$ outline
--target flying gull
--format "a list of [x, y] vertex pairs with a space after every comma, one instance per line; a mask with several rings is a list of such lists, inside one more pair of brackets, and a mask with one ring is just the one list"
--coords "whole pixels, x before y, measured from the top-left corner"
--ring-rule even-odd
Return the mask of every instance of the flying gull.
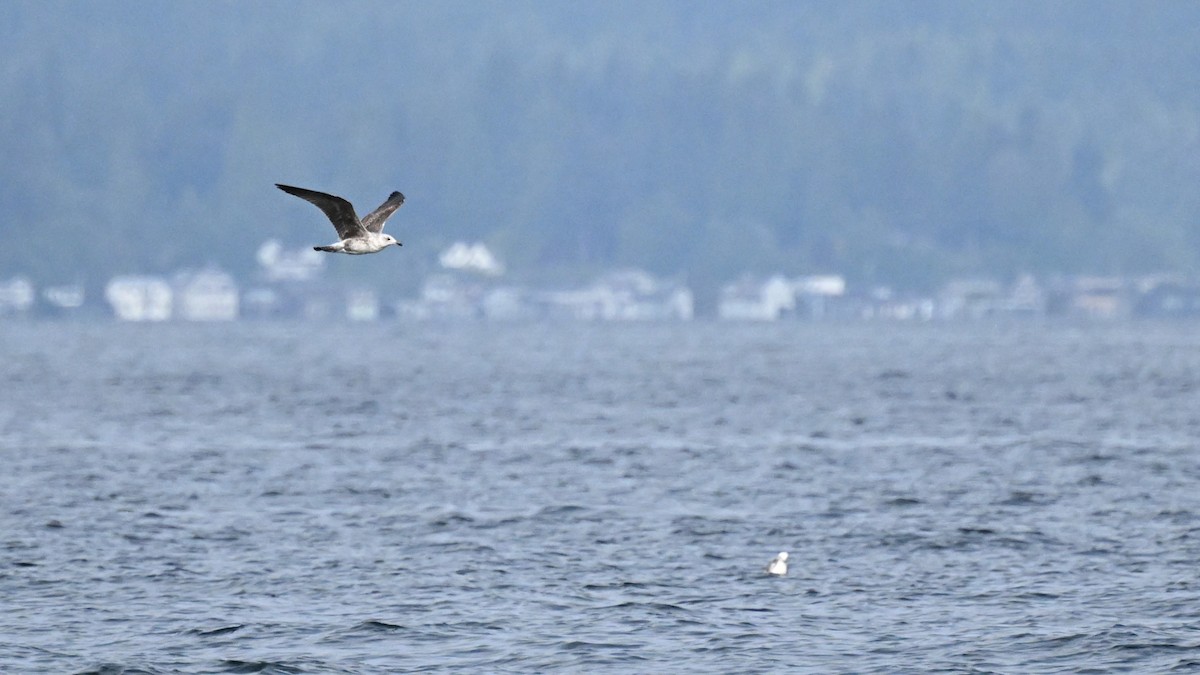
[[390, 235], [381, 233], [385, 222], [405, 201], [404, 195], [399, 192], [393, 192], [384, 203], [360, 220], [350, 202], [338, 196], [312, 190], [280, 184], [275, 184], [279, 189], [314, 204], [327, 216], [337, 231], [340, 241], [327, 246], [314, 246], [314, 250], [326, 252], [337, 252], [349, 254], [362, 254], [375, 253], [391, 245], [402, 246], [400, 242]]
[[770, 561], [766, 568], [767, 573], [774, 575], [786, 575], [788, 568], [787, 562], [788, 554], [787, 552], [780, 552]]

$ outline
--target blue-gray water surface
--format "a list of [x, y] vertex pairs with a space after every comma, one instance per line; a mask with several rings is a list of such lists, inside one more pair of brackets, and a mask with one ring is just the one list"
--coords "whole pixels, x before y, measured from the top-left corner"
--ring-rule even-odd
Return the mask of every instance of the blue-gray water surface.
[[[9, 322], [0, 333], [0, 671], [68, 673], [727, 672], [1149, 672], [1200, 670], [1200, 344], [1192, 324], [1055, 325], [734, 324], [126, 324]], [[779, 550], [792, 554], [787, 576], [767, 576], [763, 566]]]

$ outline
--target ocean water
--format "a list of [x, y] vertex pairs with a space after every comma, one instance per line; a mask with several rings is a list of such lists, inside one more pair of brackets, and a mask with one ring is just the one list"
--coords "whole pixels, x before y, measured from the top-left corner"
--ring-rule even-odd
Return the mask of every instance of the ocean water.
[[[1200, 672], [1200, 344], [1194, 324], [696, 324], [228, 324], [4, 323], [0, 334], [0, 672], [35, 673], [741, 672]], [[792, 555], [786, 577], [766, 576], [765, 563], [783, 549]]]

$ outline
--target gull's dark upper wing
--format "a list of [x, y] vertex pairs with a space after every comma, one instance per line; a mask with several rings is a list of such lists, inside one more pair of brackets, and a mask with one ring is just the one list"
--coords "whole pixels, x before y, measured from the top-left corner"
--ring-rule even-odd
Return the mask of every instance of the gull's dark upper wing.
[[381, 232], [388, 218], [404, 203], [405, 199], [404, 195], [397, 191], [392, 193], [385, 202], [376, 209], [362, 218], [362, 224], [365, 229], [371, 232], [377, 233]]
[[279, 184], [275, 184], [279, 189], [305, 200], [317, 206], [328, 218], [332, 223], [341, 239], [360, 237], [365, 236], [366, 230], [358, 218], [350, 202], [340, 197], [312, 190]]

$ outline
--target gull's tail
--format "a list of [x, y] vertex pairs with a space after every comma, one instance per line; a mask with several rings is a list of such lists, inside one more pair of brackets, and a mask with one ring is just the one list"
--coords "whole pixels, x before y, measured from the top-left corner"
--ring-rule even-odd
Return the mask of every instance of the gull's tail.
[[335, 252], [338, 250], [332, 246], [315, 246], [312, 248], [316, 251], [329, 252]]

